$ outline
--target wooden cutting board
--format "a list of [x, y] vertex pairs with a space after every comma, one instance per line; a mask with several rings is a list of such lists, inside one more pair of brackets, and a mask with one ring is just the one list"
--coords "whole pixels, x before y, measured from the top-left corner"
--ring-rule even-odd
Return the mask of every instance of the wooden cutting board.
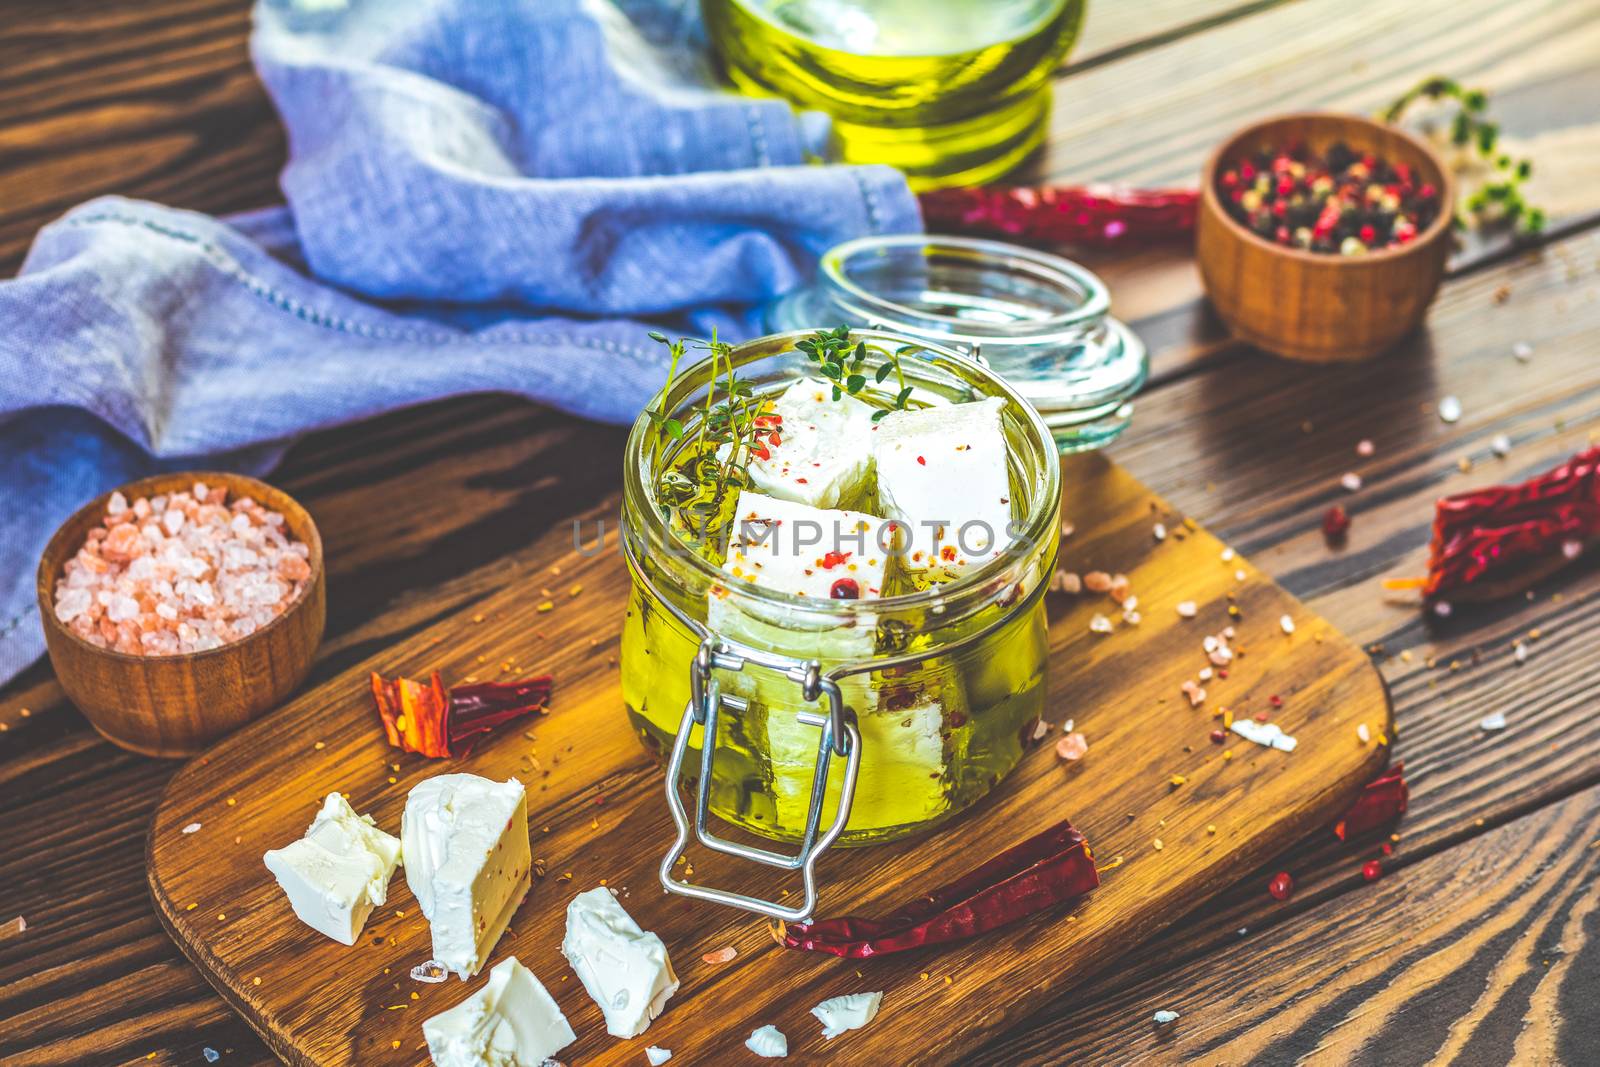
[[[430, 933], [400, 872], [354, 948], [339, 945], [298, 923], [260, 856], [302, 834], [325, 793], [337, 790], [396, 834], [407, 789], [429, 775], [458, 770], [527, 782], [533, 853], [545, 871], [491, 958], [515, 954], [552, 990], [580, 1038], [561, 1055], [567, 1063], [643, 1063], [647, 1043], [672, 1049], [675, 1064], [758, 1062], [742, 1045], [753, 1029], [771, 1022], [788, 1036], [792, 1059], [946, 1063], [1021, 1019], [1303, 836], [1325, 831], [1387, 760], [1386, 748], [1357, 738], [1361, 723], [1376, 737], [1392, 730], [1387, 694], [1365, 654], [1243, 560], [1223, 560], [1223, 547], [1102, 456], [1067, 461], [1065, 515], [1077, 528], [1062, 549], [1066, 568], [1128, 573], [1144, 621], [1103, 636], [1088, 630], [1094, 613], [1119, 614], [1105, 596], [1051, 594], [1051, 720], [1074, 719], [1090, 745], [1080, 763], [1062, 764], [1053, 750], [1058, 728], [979, 806], [923, 839], [824, 855], [819, 916], [882, 914], [1067, 815], [1086, 835], [1102, 867], [1102, 885], [1092, 895], [969, 943], [858, 962], [782, 950], [759, 917], [663, 894], [655, 870], [672, 837], [659, 768], [626, 724], [614, 664], [628, 581], [609, 520], [608, 551], [514, 574], [501, 593], [312, 690], [195, 759], [173, 778], [149, 832], [147, 877], [160, 917], [187, 956], [290, 1064], [426, 1064], [422, 1020], [459, 1002], [483, 982], [417, 983], [407, 973], [430, 956]], [[387, 748], [366, 684], [369, 669], [422, 677], [437, 667], [447, 680], [555, 673], [553, 711], [504, 731], [460, 762], [430, 761]], [[559, 952], [569, 898], [602, 883], [618, 890], [629, 913], [664, 939], [683, 985], [643, 1039], [616, 1041]], [[832, 995], [882, 989], [882, 1010], [873, 1025], [825, 1043], [809, 1008]], [[1198, 710], [1179, 689], [1206, 664], [1201, 640], [1228, 625], [1231, 602], [1241, 655]], [[1223, 705], [1243, 716], [1265, 711], [1300, 743], [1292, 754], [1208, 736]], [[778, 873], [691, 851], [697, 881], [771, 894]], [[739, 954], [730, 964], [708, 965], [701, 956], [732, 944]], [[1200, 607], [1189, 621], [1174, 610], [1185, 599]], [[1172, 532], [1161, 542], [1152, 535], [1157, 520]]]

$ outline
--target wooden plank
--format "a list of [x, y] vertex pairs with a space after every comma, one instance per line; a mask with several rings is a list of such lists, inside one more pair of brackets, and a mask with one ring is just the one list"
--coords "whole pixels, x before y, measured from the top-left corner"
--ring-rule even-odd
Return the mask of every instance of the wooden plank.
[[[851, 1055], [877, 1054], [895, 1062], [954, 1056], [979, 1044], [1025, 1012], [1028, 1002], [1070, 984], [1205, 896], [1211, 880], [1265, 857], [1279, 833], [1292, 838], [1333, 821], [1387, 757], [1381, 746], [1355, 743], [1357, 722], [1378, 733], [1389, 729], [1386, 699], [1363, 655], [1242, 563], [1219, 561], [1220, 545], [1202, 532], [1184, 532], [1153, 496], [1097, 455], [1070, 462], [1067, 476], [1082, 506], [1072, 559], [1130, 575], [1146, 621], [1105, 639], [1088, 633], [1088, 618], [1108, 605], [1103, 597], [1081, 598], [1053, 609], [1051, 708], [1066, 710], [1111, 759], [1089, 758], [1068, 778], [1046, 745], [976, 811], [917, 841], [830, 854], [821, 869], [826, 912], [882, 912], [973, 864], [975, 835], [988, 856], [1070, 810], [1108, 868], [1105, 883], [1062, 922], [1059, 914], [944, 951], [851, 964], [781, 951], [748, 915], [660, 895], [653, 872], [672, 836], [655, 765], [623, 718], [613, 655], [627, 584], [622, 562], [611, 553], [585, 560], [570, 551], [552, 562], [585, 593], [548, 614], [535, 614], [534, 575], [311, 692], [213, 749], [174, 778], [154, 822], [149, 853], [151, 886], [161, 916], [190, 955], [287, 1060], [304, 1064], [377, 1060], [395, 1039], [410, 1050], [420, 1020], [467, 994], [457, 983], [417, 990], [423, 998], [409, 1014], [384, 1010], [415, 985], [395, 978], [427, 956], [427, 928], [402, 888], [353, 951], [309, 933], [291, 914], [255, 856], [300, 834], [316, 798], [336, 788], [392, 828], [410, 785], [445, 768], [529, 778], [535, 853], [551, 870], [502, 943], [555, 985], [567, 973], [556, 954], [569, 897], [603, 879], [624, 893], [630, 912], [669, 942], [687, 984], [650, 1037], [705, 1063], [732, 1052], [756, 1026], [775, 1021], [802, 1056], [822, 1049], [808, 1007], [847, 988], [889, 989], [883, 1021], [851, 1040]], [[414, 675], [436, 666], [454, 678], [509, 660], [558, 675], [557, 711], [533, 724], [533, 745], [512, 730], [449, 768], [396, 754], [382, 742], [364, 682], [367, 668]], [[1207, 742], [1216, 719], [1187, 705], [1178, 686], [1205, 664], [1200, 639], [1228, 624], [1230, 602], [1245, 610], [1237, 643], [1248, 651], [1211, 688], [1214, 702], [1269, 714], [1301, 742], [1293, 757], [1240, 742], [1224, 748]], [[556, 988], [582, 1039], [569, 1054], [582, 1062], [620, 1062], [638, 1050], [602, 1037], [598, 1011], [568, 986]], [[771, 873], [694, 856], [697, 881], [771, 893]], [[730, 939], [741, 952], [735, 963], [713, 972], [694, 959]], [[927, 968], [970, 976], [961, 985], [917, 981]], [[1183, 534], [1158, 544], [1149, 531], [1158, 514]], [[1182, 598], [1199, 602], [1199, 618], [1186, 622], [1172, 608]], [[1296, 634], [1280, 632], [1282, 614], [1298, 618]], [[1287, 694], [1282, 711], [1271, 711], [1268, 696]], [[981, 972], [1006, 982], [969, 980]]]
[[[1040, 1062], [1087, 1064], [1172, 1063], [1592, 1064], [1600, 1061], [1600, 1032], [1592, 1013], [1600, 955], [1600, 790], [1590, 789], [1478, 837], [1471, 847], [1390, 863], [1390, 873], [1375, 883], [1316, 907], [1299, 899], [1280, 905], [1259, 891], [1245, 936], [1229, 928], [1228, 943], [1200, 957], [1167, 960], [1161, 969], [1143, 970], [1114, 1002], [1083, 993], [1071, 1006], [1069, 1023], [1027, 1032], [985, 1048], [966, 1063], [999, 1065]], [[1155, 1026], [1150, 1016], [1163, 1007], [1181, 1013], [1175, 1025]]]

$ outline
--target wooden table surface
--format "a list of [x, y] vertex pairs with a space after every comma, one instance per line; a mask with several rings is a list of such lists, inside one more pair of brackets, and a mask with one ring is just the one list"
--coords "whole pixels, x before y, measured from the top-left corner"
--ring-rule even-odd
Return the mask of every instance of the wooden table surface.
[[[1273, 111], [1312, 106], [1372, 111], [1425, 74], [1444, 73], [1487, 88], [1510, 147], [1537, 160], [1529, 193], [1553, 218], [1547, 237], [1533, 247], [1473, 239], [1456, 259], [1425, 330], [1379, 363], [1325, 371], [1280, 363], [1227, 339], [1206, 309], [1189, 255], [1162, 248], [1086, 258], [1112, 285], [1117, 310], [1152, 346], [1155, 375], [1114, 458], [1237, 547], [1371, 651], [1392, 689], [1413, 801], [1383, 879], [1368, 885], [1359, 872], [1373, 847], [1289, 840], [1270, 869], [1239, 871], [1237, 884], [987, 1050], [978, 1062], [1600, 1063], [1600, 644], [1600, 571], [1583, 561], [1532, 595], [1427, 624], [1413, 608], [1385, 600], [1381, 579], [1421, 573], [1433, 499], [1444, 493], [1533, 474], [1591, 443], [1600, 419], [1600, 0], [1094, 0], [1085, 38], [1060, 76], [1053, 129], [1035, 176], [1074, 181], [1191, 182], [1208, 147], [1236, 126]], [[198, 1063], [209, 1046], [228, 1064], [265, 1063], [271, 1056], [162, 933], [144, 889], [144, 837], [151, 810], [176, 765], [134, 756], [99, 740], [41, 664], [0, 692], [0, 1061], [6, 1064]], [[9, 0], [0, 23], [0, 271], [14, 271], [37, 227], [89, 196], [115, 192], [219, 214], [274, 203], [284, 140], [246, 57], [247, 10], [239, 0]], [[472, 605], [570, 537], [569, 520], [616, 490], [623, 433], [496, 396], [431, 405], [303, 440], [274, 478], [316, 515], [329, 559], [329, 631], [313, 681], [358, 664], [403, 636]], [[1355, 518], [1346, 548], [1330, 551], [1319, 532], [1320, 514], [1337, 501]], [[1270, 900], [1264, 884], [1276, 869], [1293, 871], [1299, 889], [1287, 904]], [[1446, 425], [1432, 406], [1453, 393], [1465, 413]], [[1490, 736], [1477, 726], [1487, 713], [1504, 712], [1508, 729]], [[1161, 1007], [1182, 1013], [1176, 1025], [1156, 1028], [1149, 1019]], [[1354, 495], [1338, 485], [1347, 470], [1366, 480]], [[1503, 433], [1513, 448], [1497, 459], [1489, 443]]]

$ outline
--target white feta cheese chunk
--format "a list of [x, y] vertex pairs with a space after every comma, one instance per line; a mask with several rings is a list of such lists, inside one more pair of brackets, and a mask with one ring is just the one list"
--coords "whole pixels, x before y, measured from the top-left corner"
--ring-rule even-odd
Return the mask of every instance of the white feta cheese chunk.
[[878, 1011], [882, 998], [882, 992], [851, 994], [828, 999], [813, 1008], [812, 1013], [823, 1025], [823, 1037], [829, 1040], [850, 1030], [862, 1028], [872, 1022]]
[[671, 1050], [655, 1046], [650, 1046], [645, 1049], [648, 1062], [653, 1067], [658, 1067], [673, 1058]]
[[577, 1038], [562, 1011], [536, 976], [514, 957], [507, 957], [493, 968], [484, 987], [457, 1006], [424, 1021], [423, 1032], [435, 1067], [539, 1067]]
[[1012, 501], [1001, 415], [1006, 401], [992, 396], [980, 402], [892, 412], [877, 424], [872, 445], [881, 511], [903, 525], [903, 567], [936, 578], [954, 578], [979, 566], [1003, 551], [1011, 542]]
[[353, 945], [373, 907], [385, 903], [388, 884], [401, 855], [401, 841], [377, 828], [370, 816], [356, 814], [340, 793], [329, 794], [304, 837], [280, 849], [267, 851], [262, 859], [288, 897], [294, 912], [305, 924], [343, 944]]
[[561, 948], [589, 995], [601, 1007], [610, 1035], [628, 1039], [642, 1034], [679, 986], [663, 942], [656, 934], [643, 931], [618, 902], [613, 891], [603, 886], [577, 895], [568, 906], [566, 932]]
[[828, 999], [813, 1008], [811, 1013], [823, 1024], [823, 1038], [830, 1040], [850, 1030], [862, 1028], [872, 1022], [878, 1012], [883, 993], [877, 992], [849, 994]]
[[831, 383], [816, 379], [795, 381], [775, 402], [772, 413], [783, 420], [773, 428], [779, 443], [772, 444], [770, 435], [762, 439], [767, 456], [755, 455], [748, 468], [752, 483], [766, 495], [819, 508], [835, 508], [858, 499], [865, 489], [871, 465], [872, 407], [847, 394], [833, 401]]
[[768, 1024], [754, 1031], [745, 1043], [747, 1048], [762, 1058], [784, 1058], [789, 1053], [786, 1036], [774, 1026]]
[[446, 774], [423, 780], [409, 792], [401, 824], [407, 881], [431, 927], [433, 959], [464, 979], [478, 972], [527, 893], [532, 875], [523, 783], [514, 778], [499, 783], [471, 774]]
[[779, 592], [822, 599], [875, 599], [881, 596], [888, 555], [880, 541], [884, 523], [875, 516], [856, 511], [818, 508], [742, 490], [738, 499], [723, 570], [733, 578]]

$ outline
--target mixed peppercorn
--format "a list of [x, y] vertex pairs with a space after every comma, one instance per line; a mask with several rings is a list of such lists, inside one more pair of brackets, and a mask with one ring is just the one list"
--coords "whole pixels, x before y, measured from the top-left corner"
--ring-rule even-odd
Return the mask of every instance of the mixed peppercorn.
[[1433, 223], [1442, 208], [1438, 187], [1420, 179], [1412, 167], [1354, 151], [1342, 142], [1335, 142], [1322, 154], [1313, 154], [1300, 144], [1281, 150], [1264, 148], [1221, 172], [1218, 192], [1229, 215], [1252, 232], [1277, 244], [1322, 253], [1352, 255], [1408, 244]]

